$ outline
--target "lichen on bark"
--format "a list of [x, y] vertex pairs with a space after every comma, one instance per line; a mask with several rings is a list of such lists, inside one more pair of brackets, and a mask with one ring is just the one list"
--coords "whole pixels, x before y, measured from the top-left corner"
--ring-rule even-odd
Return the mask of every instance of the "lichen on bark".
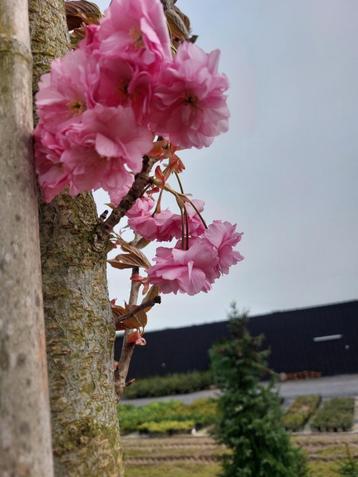
[[[93, 246], [94, 233], [98, 224], [96, 208], [92, 194], [83, 194], [74, 199], [63, 193], [49, 204], [40, 204], [40, 225], [44, 302], [47, 344], [55, 469], [55, 477], [122, 477], [123, 473], [119, 431], [114, 392], [112, 357], [114, 330], [108, 296], [106, 272], [106, 249]], [[34, 85], [35, 91], [40, 76], [49, 69], [50, 62], [67, 51], [69, 47], [63, 0], [30, 0], [29, 5], [34, 66]]]

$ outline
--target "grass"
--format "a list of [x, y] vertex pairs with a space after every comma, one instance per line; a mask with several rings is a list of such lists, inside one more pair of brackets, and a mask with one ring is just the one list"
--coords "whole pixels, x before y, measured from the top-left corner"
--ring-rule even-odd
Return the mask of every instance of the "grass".
[[309, 468], [311, 473], [311, 477], [340, 477], [340, 475], [338, 471], [339, 467], [339, 462], [332, 462], [312, 461], [314, 462], [309, 462]]
[[[187, 477], [191, 475], [194, 477], [218, 477], [220, 472], [220, 464], [162, 464], [160, 465], [139, 465], [128, 467], [126, 470], [126, 477]], [[311, 473], [311, 477], [340, 477], [338, 471], [339, 463], [335, 462], [311, 462], [309, 465]]]
[[[203, 457], [213, 455], [218, 456], [224, 452], [222, 447], [216, 445], [214, 441], [209, 437], [176, 436], [163, 438], [124, 438], [125, 459], [167, 457]], [[332, 434], [292, 436], [292, 441], [306, 450], [309, 459], [310, 477], [342, 477], [338, 471], [345, 454], [345, 443], [349, 444], [352, 454], [358, 455], [358, 435], [343, 433], [338, 434]], [[218, 477], [220, 473], [220, 464], [215, 462], [201, 462], [176, 461], [165, 463], [161, 462], [157, 464], [142, 464], [128, 463], [126, 471], [126, 477], [186, 477], [190, 476], [197, 477]]]
[[126, 477], [186, 477], [190, 476], [201, 477], [217, 477], [219, 474], [220, 468], [219, 464], [184, 464], [173, 464], [149, 465], [141, 465], [131, 466], [126, 469]]
[[200, 452], [200, 456], [222, 456], [223, 454], [229, 452], [224, 450], [224, 448], [217, 446], [208, 446], [203, 449], [198, 450], [197, 448], [193, 447], [184, 447], [172, 448], [164, 450], [161, 448], [144, 446], [142, 447], [130, 448], [126, 448], [124, 452], [125, 459], [128, 458], [135, 458], [148, 457], [150, 454], [150, 458], [161, 457], [166, 454], [172, 457], [184, 457], [191, 456], [196, 457]]

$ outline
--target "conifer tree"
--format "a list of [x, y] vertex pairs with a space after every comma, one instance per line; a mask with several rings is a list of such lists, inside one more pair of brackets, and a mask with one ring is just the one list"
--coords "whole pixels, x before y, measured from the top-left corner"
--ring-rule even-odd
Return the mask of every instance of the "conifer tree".
[[[308, 475], [305, 458], [301, 451], [293, 446], [282, 424], [281, 419], [280, 399], [274, 387], [275, 381], [274, 373], [267, 368], [268, 350], [263, 349], [263, 336], [255, 337], [251, 336], [247, 326], [248, 318], [245, 314], [240, 315], [233, 303], [229, 316], [230, 340], [216, 345], [211, 352], [211, 356], [215, 382], [223, 393], [219, 399], [219, 414], [216, 435], [218, 441], [226, 445], [232, 452], [224, 457], [222, 477], [304, 477]], [[261, 379], [269, 377], [269, 381], [263, 383]]]

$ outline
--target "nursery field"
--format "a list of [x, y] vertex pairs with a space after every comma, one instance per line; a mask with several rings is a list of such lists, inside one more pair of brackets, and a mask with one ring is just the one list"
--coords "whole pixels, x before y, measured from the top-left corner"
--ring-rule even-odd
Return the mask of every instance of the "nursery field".
[[[218, 445], [210, 436], [210, 429], [214, 426], [217, 416], [217, 403], [215, 399], [202, 399], [187, 405], [177, 401], [155, 402], [139, 407], [126, 404], [119, 406], [118, 413], [120, 424], [124, 436], [124, 451], [128, 477], [186, 477], [190, 475], [197, 477], [217, 477], [220, 472], [220, 456], [229, 451]], [[357, 429], [357, 412], [354, 398], [335, 398], [322, 400], [320, 395], [309, 395], [296, 397], [284, 411], [283, 424], [287, 431], [292, 433], [292, 440], [299, 447], [303, 448], [307, 455], [311, 472], [310, 477], [340, 477], [339, 470], [342, 460], [346, 458], [348, 448], [351, 456], [358, 459], [358, 434], [350, 431]], [[192, 436], [193, 428], [196, 433]]]
[[[217, 445], [210, 437], [177, 436], [162, 438], [135, 438], [129, 437], [124, 439], [125, 458], [127, 470], [126, 477], [186, 477], [191, 474], [197, 477], [217, 477], [220, 468], [218, 457], [224, 452], [223, 448]], [[349, 445], [351, 454], [358, 458], [358, 435], [345, 433], [321, 433], [308, 435], [297, 435], [292, 437], [293, 441], [299, 446], [305, 449], [309, 459], [312, 477], [339, 477], [338, 468], [340, 461], [346, 456], [346, 445]]]

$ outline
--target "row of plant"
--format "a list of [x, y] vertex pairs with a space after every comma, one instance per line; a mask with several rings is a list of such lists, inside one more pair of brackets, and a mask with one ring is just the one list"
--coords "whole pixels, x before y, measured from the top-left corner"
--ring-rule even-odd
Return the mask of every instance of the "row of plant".
[[310, 425], [311, 429], [315, 431], [325, 432], [348, 431], [352, 428], [354, 416], [354, 398], [336, 398], [325, 401], [319, 409], [321, 399], [319, 395], [310, 395], [308, 396], [299, 396], [286, 411], [283, 417], [283, 424], [288, 431], [295, 432], [302, 430], [309, 420], [311, 420]]
[[[217, 415], [217, 403], [215, 399], [200, 399], [187, 406], [179, 401], [154, 402], [144, 406], [136, 406], [128, 404], [119, 404], [118, 413], [121, 430], [124, 434], [135, 432], [158, 435], [181, 433], [188, 433], [194, 428], [199, 429], [203, 427], [211, 426], [215, 423]], [[318, 410], [321, 399], [319, 395], [310, 395], [297, 397], [283, 416], [283, 424], [287, 431], [294, 432], [302, 430], [308, 421], [311, 420], [311, 430], [326, 432], [339, 431], [347, 431], [351, 429], [353, 423], [354, 409], [354, 398], [337, 398], [329, 400], [323, 403], [322, 407]]]
[[178, 401], [155, 402], [144, 406], [135, 406], [127, 404], [120, 404], [118, 407], [118, 414], [121, 431], [124, 434], [135, 432], [145, 433], [153, 435], [183, 433], [189, 433], [194, 427], [197, 429], [214, 424], [217, 410], [215, 399], [200, 399], [189, 405], [184, 404]]
[[283, 417], [283, 422], [285, 429], [292, 432], [296, 432], [303, 429], [306, 424], [316, 411], [319, 406], [321, 399], [320, 395], [308, 395], [306, 396], [301, 396], [297, 397], [285, 413]]
[[323, 432], [342, 431], [347, 431], [352, 428], [354, 416], [354, 398], [344, 398], [335, 398], [324, 402], [322, 407], [318, 410], [311, 423], [311, 429]]
[[213, 383], [211, 371], [194, 371], [189, 373], [178, 373], [165, 376], [157, 376], [141, 379], [126, 388], [125, 394], [125, 398], [130, 399], [148, 397], [156, 397], [179, 394], [185, 394], [207, 389], [211, 387]]

